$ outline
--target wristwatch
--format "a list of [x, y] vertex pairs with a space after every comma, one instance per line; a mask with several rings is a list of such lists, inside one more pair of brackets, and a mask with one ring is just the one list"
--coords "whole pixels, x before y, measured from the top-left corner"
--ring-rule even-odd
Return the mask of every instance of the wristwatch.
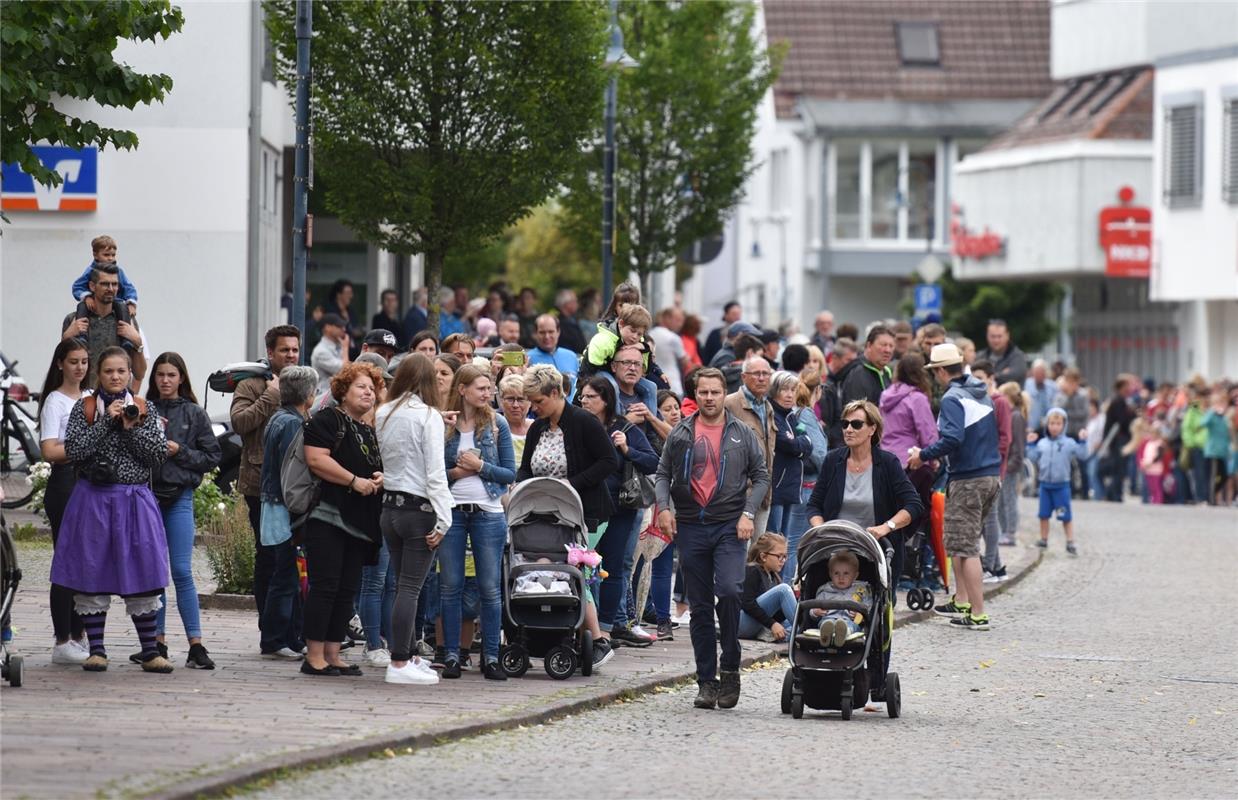
[[895, 524], [893, 519], [889, 519], [885, 524], [889, 529], [891, 533], [896, 531], [897, 527]]
[[745, 518], [746, 516], [750, 521], [755, 520], [755, 514], [752, 512], [746, 511], [741, 512]]

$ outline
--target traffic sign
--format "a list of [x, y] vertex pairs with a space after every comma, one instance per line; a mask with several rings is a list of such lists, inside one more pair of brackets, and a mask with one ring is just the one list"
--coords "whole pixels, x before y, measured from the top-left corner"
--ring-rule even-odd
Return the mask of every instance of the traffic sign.
[[940, 314], [942, 310], [942, 287], [937, 284], [918, 284], [915, 288], [915, 316], [921, 317], [933, 312]]

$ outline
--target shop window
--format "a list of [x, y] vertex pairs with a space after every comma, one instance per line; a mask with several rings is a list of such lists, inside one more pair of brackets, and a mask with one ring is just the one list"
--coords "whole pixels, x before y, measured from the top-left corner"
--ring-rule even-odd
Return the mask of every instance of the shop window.
[[1168, 105], [1165, 110], [1164, 151], [1164, 200], [1172, 208], [1197, 207], [1201, 200], [1203, 103], [1192, 104]]

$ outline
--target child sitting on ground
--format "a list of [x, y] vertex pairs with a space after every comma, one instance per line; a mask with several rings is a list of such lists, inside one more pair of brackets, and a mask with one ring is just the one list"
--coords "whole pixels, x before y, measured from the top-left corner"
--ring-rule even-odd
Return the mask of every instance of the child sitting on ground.
[[[93, 259], [79, 278], [72, 284], [71, 291], [75, 301], [92, 303], [89, 284], [93, 270], [97, 264], [116, 264], [118, 247], [114, 239], [106, 234], [93, 238], [91, 243]], [[136, 288], [128, 279], [123, 269], [118, 266], [118, 276], [120, 288], [116, 299], [124, 303], [131, 317], [136, 314], [138, 296]]]
[[1026, 458], [1039, 467], [1039, 503], [1040, 539], [1037, 543], [1040, 548], [1048, 548], [1049, 518], [1056, 509], [1065, 532], [1067, 553], [1073, 556], [1077, 554], [1073, 531], [1071, 504], [1071, 482], [1072, 461], [1087, 458], [1086, 432], [1079, 432], [1084, 441], [1075, 441], [1064, 434], [1067, 417], [1065, 411], [1058, 406], [1049, 410], [1046, 416], [1046, 437], [1041, 440], [1035, 432], [1028, 432], [1027, 443], [1037, 445], [1027, 451]]
[[[857, 580], [859, 569], [858, 557], [852, 551], [842, 551], [831, 557], [828, 564], [830, 580], [817, 591], [815, 599], [821, 601], [850, 601], [867, 605], [871, 604], [873, 596], [868, 582]], [[864, 615], [858, 612], [844, 609], [811, 609], [809, 613], [814, 617], [823, 618], [819, 630], [821, 645], [841, 647], [848, 641], [864, 637], [862, 627]]]

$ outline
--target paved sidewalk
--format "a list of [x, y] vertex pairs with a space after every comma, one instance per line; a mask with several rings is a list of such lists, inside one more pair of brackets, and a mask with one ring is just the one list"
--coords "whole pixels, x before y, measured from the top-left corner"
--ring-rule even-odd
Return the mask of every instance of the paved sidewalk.
[[[0, 793], [5, 797], [187, 797], [254, 779], [275, 770], [365, 755], [391, 747], [422, 747], [486, 730], [544, 721], [608, 702], [628, 694], [690, 679], [694, 671], [687, 629], [677, 630], [675, 641], [642, 649], [624, 648], [593, 677], [553, 681], [536, 661], [526, 677], [501, 683], [485, 682], [477, 670], [431, 687], [392, 686], [383, 682], [381, 669], [368, 669], [361, 679], [320, 679], [299, 675], [297, 664], [258, 658], [255, 614], [247, 611], [202, 610], [206, 643], [219, 667], [210, 673], [183, 668], [186, 645], [171, 638], [176, 672], [167, 676], [145, 674], [125, 659], [136, 639], [118, 601], [109, 618], [110, 670], [100, 675], [50, 663], [51, 630], [47, 610], [48, 543], [22, 543], [18, 553], [25, 576], [13, 614], [17, 649], [26, 656], [24, 687], [4, 687], [0, 707]], [[1013, 581], [987, 589], [1008, 587], [1038, 561], [1039, 550], [1025, 545], [1003, 549]], [[744, 641], [745, 661], [773, 657], [774, 646]], [[169, 630], [180, 629], [173, 599], [169, 611]], [[905, 611], [900, 596], [900, 624], [923, 615]], [[344, 651], [347, 659], [360, 661], [359, 650]]]

